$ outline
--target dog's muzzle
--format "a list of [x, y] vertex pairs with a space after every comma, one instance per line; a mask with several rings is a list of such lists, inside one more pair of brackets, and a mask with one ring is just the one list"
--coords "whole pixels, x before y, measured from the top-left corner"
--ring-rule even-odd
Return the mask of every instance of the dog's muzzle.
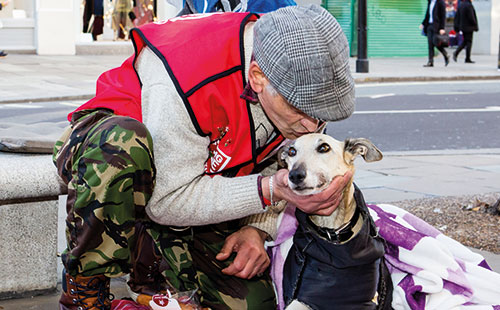
[[303, 169], [299, 167], [299, 168], [291, 170], [289, 173], [289, 180], [296, 186], [300, 186], [304, 181], [307, 175], [305, 169]]

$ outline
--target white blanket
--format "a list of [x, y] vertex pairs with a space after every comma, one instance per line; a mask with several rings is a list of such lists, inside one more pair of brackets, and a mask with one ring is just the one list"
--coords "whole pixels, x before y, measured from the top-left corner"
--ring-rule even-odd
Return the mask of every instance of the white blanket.
[[[493, 272], [481, 255], [475, 253], [456, 241], [444, 235], [439, 231], [424, 221], [396, 206], [385, 204], [367, 206], [381, 235], [387, 241], [385, 258], [394, 286], [392, 307], [396, 310], [500, 310], [500, 274]], [[283, 309], [282, 285], [281, 285], [284, 260], [290, 248], [292, 238], [297, 226], [294, 214], [295, 207], [289, 205], [282, 216], [278, 230], [278, 235], [271, 249], [272, 255], [271, 273], [276, 286], [279, 304], [277, 309]]]

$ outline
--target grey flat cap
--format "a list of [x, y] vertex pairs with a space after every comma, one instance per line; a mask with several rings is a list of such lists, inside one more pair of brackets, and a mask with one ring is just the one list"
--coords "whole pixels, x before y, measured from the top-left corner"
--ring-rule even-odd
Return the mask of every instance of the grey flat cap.
[[254, 47], [253, 52], [256, 61], [273, 86], [289, 103], [310, 116], [325, 121], [334, 121], [347, 118], [353, 113], [355, 100], [354, 91], [354, 82], [350, 72], [349, 63], [349, 49], [347, 39], [336, 19], [325, 9], [317, 5], [312, 4], [307, 6], [291, 6], [282, 8], [264, 15], [256, 23], [254, 29]]

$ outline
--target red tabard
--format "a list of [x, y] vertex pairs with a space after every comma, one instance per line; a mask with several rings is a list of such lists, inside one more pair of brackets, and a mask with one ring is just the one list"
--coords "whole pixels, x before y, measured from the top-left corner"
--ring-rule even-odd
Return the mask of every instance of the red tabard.
[[106, 108], [113, 110], [117, 115], [130, 116], [142, 122], [141, 107], [141, 84], [134, 68], [136, 57], [145, 46], [149, 47], [162, 61], [179, 94], [199, 135], [210, 137], [209, 156], [205, 164], [205, 173], [210, 174], [222, 174], [228, 176], [249, 175], [256, 165], [285, 139], [280, 135], [257, 153], [255, 139], [255, 130], [248, 103], [240, 97], [246, 84], [243, 41], [244, 28], [247, 22], [256, 20], [259, 16], [249, 13], [213, 13], [211, 14], [196, 14], [173, 18], [166, 21], [152, 23], [130, 30], [135, 49], [135, 55], [129, 58], [119, 67], [103, 73], [97, 81], [97, 89], [95, 97], [76, 110]]

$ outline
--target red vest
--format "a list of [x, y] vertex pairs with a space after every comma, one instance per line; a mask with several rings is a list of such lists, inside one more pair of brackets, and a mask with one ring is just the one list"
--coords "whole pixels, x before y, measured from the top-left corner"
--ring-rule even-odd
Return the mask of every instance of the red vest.
[[256, 20], [258, 16], [247, 13], [215, 13], [188, 15], [157, 23], [151, 23], [132, 30], [131, 35], [136, 50], [135, 57], [131, 57], [124, 62], [121, 67], [108, 71], [99, 77], [96, 97], [77, 109], [109, 108], [119, 115], [129, 116], [141, 120], [140, 93], [140, 82], [133, 66], [138, 55], [144, 46], [148, 46], [162, 61], [179, 94], [199, 135], [210, 137], [209, 156], [205, 164], [206, 174], [221, 174], [229, 176], [246, 175], [250, 174], [258, 163], [279, 145], [285, 139], [280, 135], [257, 153], [256, 147], [254, 123], [251, 117], [249, 103], [240, 98], [246, 83], [243, 44], [243, 34], [246, 23], [251, 20]]

